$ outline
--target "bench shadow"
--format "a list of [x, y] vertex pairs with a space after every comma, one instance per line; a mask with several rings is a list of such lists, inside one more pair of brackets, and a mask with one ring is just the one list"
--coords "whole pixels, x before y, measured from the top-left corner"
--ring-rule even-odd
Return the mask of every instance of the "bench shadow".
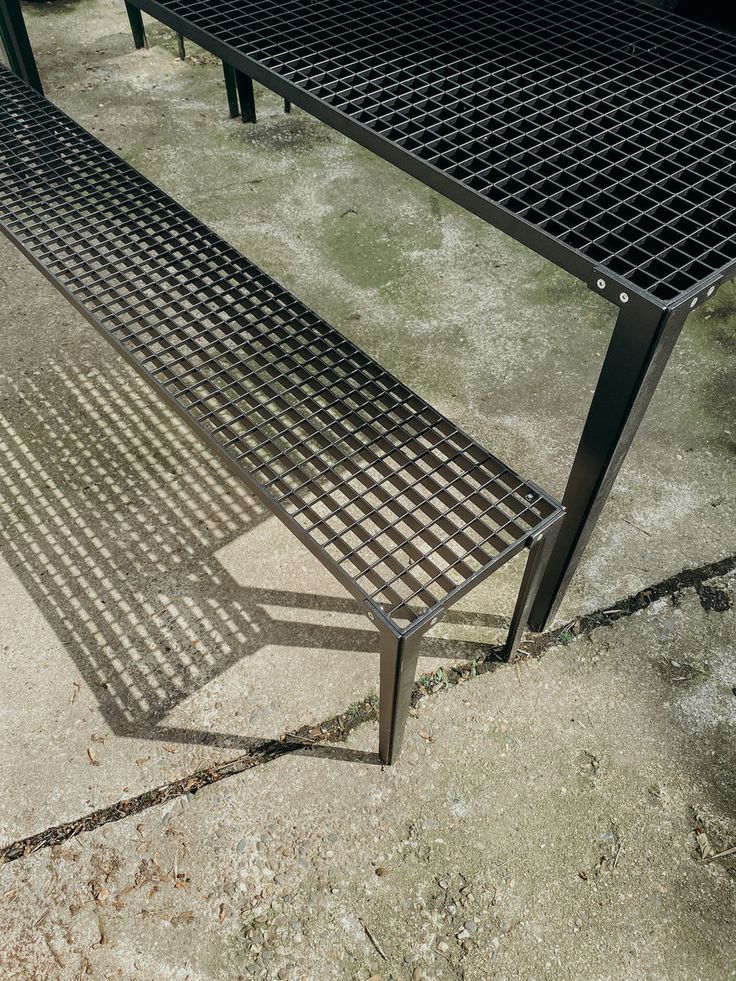
[[[118, 735], [247, 751], [271, 740], [248, 735], [166, 725], [165, 718], [177, 706], [239, 661], [270, 645], [354, 652], [376, 652], [378, 635], [374, 628], [309, 622], [307, 610], [354, 617], [360, 610], [354, 599], [239, 585], [214, 557], [219, 548], [262, 523], [270, 514], [186, 427], [154, 400], [144, 383], [124, 367], [95, 370], [52, 366], [19, 379], [0, 373], [0, 551], [72, 659], [85, 682], [95, 694], [107, 725]], [[486, 654], [488, 644], [427, 638], [422, 654], [456, 660]], [[450, 611], [447, 622], [491, 629], [508, 626], [505, 617]], [[308, 752], [343, 760], [376, 761], [376, 755], [321, 745]], [[291, 615], [280, 620], [277, 610], [289, 611]]]

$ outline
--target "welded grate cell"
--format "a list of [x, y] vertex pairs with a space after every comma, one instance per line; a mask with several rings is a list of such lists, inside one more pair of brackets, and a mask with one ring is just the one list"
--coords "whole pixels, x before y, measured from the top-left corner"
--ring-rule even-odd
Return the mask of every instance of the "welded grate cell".
[[264, 491], [271, 506], [302, 532], [315, 552], [361, 597], [375, 601], [400, 628], [445, 601], [478, 573], [484, 574], [510, 556], [537, 529], [560, 514], [559, 504], [501, 463], [201, 223], [58, 110], [2, 69], [0, 80], [0, 226], [34, 259], [186, 414], [223, 450], [246, 478]]
[[[410, 157], [420, 158], [492, 203], [549, 234], [567, 249], [596, 266], [603, 266], [665, 303], [736, 263], [736, 119], [733, 108], [736, 79], [736, 38], [650, 8], [634, 0], [250, 0], [246, 5], [224, 0], [155, 0], [159, 10], [169, 11], [388, 140]], [[506, 228], [523, 239], [522, 224]]]

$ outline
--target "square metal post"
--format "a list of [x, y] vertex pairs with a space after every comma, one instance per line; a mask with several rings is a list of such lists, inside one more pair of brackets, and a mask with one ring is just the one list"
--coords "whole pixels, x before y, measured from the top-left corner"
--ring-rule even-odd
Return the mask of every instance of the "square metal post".
[[136, 49], [147, 47], [147, 41], [141, 12], [139, 8], [126, 0], [125, 5], [128, 18]]
[[223, 61], [222, 65], [230, 116], [232, 118], [236, 118], [239, 114], [239, 108], [235, 70], [227, 63]]
[[236, 69], [235, 76], [238, 95], [240, 102], [240, 107], [242, 122], [256, 123], [256, 112], [253, 82], [251, 78]]
[[530, 546], [523, 576], [504, 651], [506, 659], [512, 661], [516, 659], [518, 646], [528, 625], [530, 612], [556, 539], [558, 534], [559, 523], [543, 534], [534, 539]]
[[9, 64], [12, 71], [43, 95], [42, 85], [22, 14], [19, 0], [0, 0], [0, 40], [8, 58]]
[[407, 637], [397, 635], [387, 628], [380, 627], [380, 694], [379, 717], [379, 756], [382, 763], [389, 765], [395, 761], [401, 749], [411, 698], [422, 634], [418, 632]]
[[556, 542], [543, 576], [529, 621], [535, 630], [543, 630], [557, 610], [592, 532], [689, 312], [689, 304], [678, 309], [662, 308], [639, 296], [623, 294], [627, 299], [622, 303], [575, 457], [562, 502], [566, 510]]

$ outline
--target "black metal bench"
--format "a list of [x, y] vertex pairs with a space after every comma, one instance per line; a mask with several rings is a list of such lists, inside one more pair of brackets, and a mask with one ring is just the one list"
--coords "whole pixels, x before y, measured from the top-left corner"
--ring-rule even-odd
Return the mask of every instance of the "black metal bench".
[[420, 639], [449, 606], [528, 545], [530, 551], [506, 646], [508, 657], [515, 653], [562, 508], [552, 497], [504, 465], [214, 233], [31, 88], [2, 67], [0, 83], [0, 228], [290, 529], [359, 602], [380, 632], [380, 757], [387, 764], [396, 758], [408, 710]]

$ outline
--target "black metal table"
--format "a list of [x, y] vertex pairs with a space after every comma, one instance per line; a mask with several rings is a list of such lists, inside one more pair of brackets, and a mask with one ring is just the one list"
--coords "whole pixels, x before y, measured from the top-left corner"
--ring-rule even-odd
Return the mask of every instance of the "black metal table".
[[[256, 0], [137, 0], [137, 6], [278, 93], [559, 265], [620, 308], [564, 495], [567, 513], [533, 613], [532, 624], [540, 629], [555, 611], [570, 580], [689, 311], [736, 274], [736, 38], [627, 0]], [[0, 11], [16, 5], [19, 0], [0, 0]]]

